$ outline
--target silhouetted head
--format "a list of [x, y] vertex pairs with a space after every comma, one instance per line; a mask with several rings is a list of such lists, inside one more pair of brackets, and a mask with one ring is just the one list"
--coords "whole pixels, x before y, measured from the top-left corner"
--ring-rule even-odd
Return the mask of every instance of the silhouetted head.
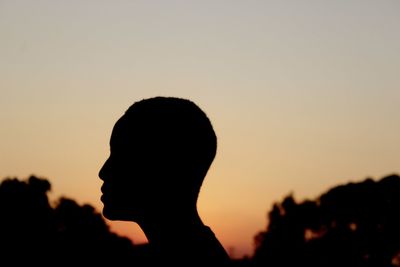
[[111, 136], [110, 145], [111, 151], [109, 157], [100, 171], [99, 176], [104, 182], [102, 187], [104, 208], [103, 213], [105, 217], [114, 220], [139, 220], [146, 216], [155, 216], [159, 213], [167, 210], [174, 211], [188, 207], [195, 207], [199, 191], [204, 178], [215, 156], [217, 143], [213, 128], [205, 113], [194, 103], [185, 99], [166, 97], [155, 97], [134, 103], [116, 123]]

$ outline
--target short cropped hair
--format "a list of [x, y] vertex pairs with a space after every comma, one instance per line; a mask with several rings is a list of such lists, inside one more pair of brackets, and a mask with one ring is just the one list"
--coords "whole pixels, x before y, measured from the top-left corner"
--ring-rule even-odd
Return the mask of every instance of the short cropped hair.
[[200, 188], [202, 181], [215, 157], [217, 148], [217, 138], [212, 125], [208, 117], [196, 104], [189, 100], [180, 98], [170, 97], [155, 97], [136, 102], [127, 110], [122, 118], [128, 134], [143, 140], [143, 149], [156, 152], [161, 155], [163, 162], [167, 168], [181, 168], [190, 172], [199, 179], [197, 182]]

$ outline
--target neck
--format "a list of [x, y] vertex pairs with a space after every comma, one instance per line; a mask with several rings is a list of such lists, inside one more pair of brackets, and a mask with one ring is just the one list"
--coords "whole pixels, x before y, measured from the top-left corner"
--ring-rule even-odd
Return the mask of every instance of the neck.
[[168, 262], [180, 265], [184, 263], [192, 262], [195, 264], [200, 264], [206, 266], [214, 266], [221, 263], [226, 264], [229, 258], [221, 245], [210, 230], [207, 230], [200, 218], [196, 209], [193, 209], [188, 212], [184, 212], [180, 208], [178, 212], [158, 213], [159, 216], [147, 218], [136, 222], [141, 226], [149, 242], [153, 256], [155, 262], [160, 261], [164, 263]]
[[192, 209], [188, 211], [179, 210], [175, 212], [171, 211], [161, 212], [154, 216], [139, 221], [138, 224], [142, 229], [151, 245], [155, 247], [162, 247], [171, 245], [171, 243], [179, 243], [195, 237], [195, 234], [205, 227], [200, 218], [196, 209]]

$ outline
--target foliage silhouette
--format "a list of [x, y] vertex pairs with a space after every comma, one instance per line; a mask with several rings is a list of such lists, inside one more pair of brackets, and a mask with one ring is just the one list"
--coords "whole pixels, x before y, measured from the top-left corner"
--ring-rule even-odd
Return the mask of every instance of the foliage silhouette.
[[[369, 179], [359, 183], [351, 183], [334, 187], [313, 201], [309, 200], [297, 203], [292, 195], [287, 195], [281, 203], [275, 203], [269, 214], [269, 223], [266, 231], [256, 234], [256, 249], [253, 258], [232, 261], [232, 266], [318, 266], [371, 267], [400, 266], [400, 176], [392, 175], [377, 181]], [[117, 265], [148, 266], [150, 254], [148, 246], [134, 245], [129, 239], [121, 237], [111, 232], [100, 214], [91, 205], [78, 205], [73, 199], [61, 198], [52, 206], [47, 195], [52, 187], [47, 180], [32, 176], [25, 180], [6, 178], [0, 184], [0, 253], [2, 262], [14, 265], [23, 264], [41, 264], [42, 266], [58, 264], [97, 264], [112, 263]]]
[[286, 196], [282, 202], [274, 204], [272, 209], [269, 213], [269, 224], [266, 231], [258, 233], [255, 238], [256, 248], [252, 263], [256, 266], [306, 266], [315, 267], [319, 266], [372, 267], [400, 266], [400, 177], [396, 175], [390, 175], [375, 182], [371, 178], [359, 183], [351, 183], [333, 188], [314, 201], [307, 200], [297, 204], [292, 195]]
[[133, 266], [140, 263], [145, 254], [138, 253], [130, 240], [111, 232], [100, 214], [90, 205], [79, 206], [74, 200], [61, 197], [54, 207], [50, 204], [47, 194], [52, 187], [47, 180], [32, 176], [25, 180], [6, 178], [0, 183], [0, 250], [3, 261], [16, 265], [25, 263], [47, 265], [51, 263], [78, 264], [85, 263], [98, 264], [108, 262], [131, 262]]

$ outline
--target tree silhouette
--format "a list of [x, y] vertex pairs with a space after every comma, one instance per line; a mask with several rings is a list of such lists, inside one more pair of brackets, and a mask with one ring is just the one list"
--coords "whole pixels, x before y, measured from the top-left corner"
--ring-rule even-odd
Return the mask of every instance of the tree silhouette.
[[47, 194], [52, 187], [47, 180], [32, 176], [22, 182], [16, 178], [6, 178], [0, 185], [0, 250], [1, 260], [16, 265], [20, 263], [39, 264], [61, 263], [78, 264], [86, 263], [95, 264], [103, 264], [107, 262], [131, 264], [137, 266], [145, 255], [145, 248], [133, 246], [131, 240], [119, 236], [111, 232], [101, 215], [90, 205], [78, 205], [74, 200], [61, 197], [53, 208], [50, 204]]
[[351, 183], [333, 188], [314, 201], [306, 200], [298, 204], [292, 195], [286, 196], [282, 202], [274, 204], [269, 214], [269, 223], [266, 231], [258, 233], [255, 238], [256, 249], [253, 259], [254, 265], [259, 266], [349, 266], [374, 266], [378, 267], [393, 266], [400, 266], [400, 177], [396, 175], [390, 175], [375, 182], [371, 178], [359, 183]]
[[[352, 267], [375, 267], [400, 266], [400, 176], [392, 175], [377, 181], [369, 179], [359, 183], [351, 183], [334, 187], [313, 201], [309, 200], [297, 202], [292, 194], [285, 197], [282, 202], [274, 204], [268, 215], [269, 223], [266, 230], [257, 234], [255, 238], [255, 252], [253, 258], [233, 262], [231, 266], [288, 266], [331, 267], [335, 266]], [[16, 265], [24, 263], [45, 265], [64, 264], [100, 264], [111, 263], [118, 265], [142, 266], [149, 254], [146, 246], [133, 245], [129, 239], [121, 237], [110, 231], [102, 216], [91, 205], [80, 205], [72, 199], [61, 198], [51, 206], [47, 195], [52, 187], [47, 180], [32, 176], [27, 179], [7, 178], [0, 183], [0, 264], [5, 263]]]

